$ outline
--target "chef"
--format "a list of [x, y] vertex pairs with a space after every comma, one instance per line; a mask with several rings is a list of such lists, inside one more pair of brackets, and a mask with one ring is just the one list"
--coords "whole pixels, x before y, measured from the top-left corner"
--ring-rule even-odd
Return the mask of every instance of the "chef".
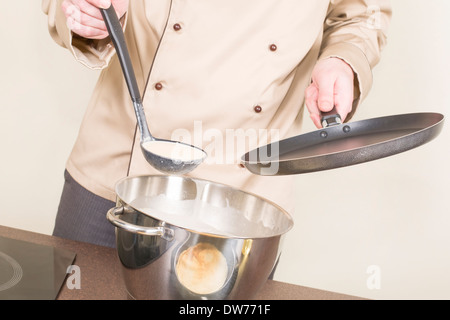
[[42, 7], [48, 18], [49, 32], [56, 43], [65, 48], [83, 65], [101, 72], [83, 119], [78, 136], [66, 165], [65, 182], [55, 223], [54, 235], [76, 240], [114, 247], [114, 228], [105, 218], [106, 211], [115, 205], [114, 185], [125, 176], [161, 174], [146, 162], [139, 147], [139, 132], [133, 107], [122, 72], [99, 9], [113, 5], [122, 25], [143, 100], [144, 109], [150, 130], [155, 137], [184, 141], [204, 149], [208, 154], [207, 160], [186, 176], [214, 181], [259, 195], [279, 205], [290, 213], [294, 212], [293, 176], [266, 177], [252, 174], [240, 165], [240, 156], [251, 148], [302, 133], [301, 122], [305, 112], [320, 129], [320, 114], [335, 108], [343, 120], [348, 121], [371, 89], [372, 70], [379, 60], [381, 51], [386, 43], [386, 33], [391, 14], [389, 0], [194, 0], [42, 0]]

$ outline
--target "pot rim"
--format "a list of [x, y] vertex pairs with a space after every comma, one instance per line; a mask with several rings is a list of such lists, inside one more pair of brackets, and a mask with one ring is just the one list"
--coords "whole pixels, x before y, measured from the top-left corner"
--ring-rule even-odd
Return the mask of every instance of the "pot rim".
[[[290, 231], [294, 225], [294, 221], [291, 215], [283, 208], [274, 202], [261, 196], [251, 192], [239, 189], [230, 185], [206, 179], [173, 175], [157, 174], [153, 174], [147, 175], [143, 174], [141, 175], [132, 175], [122, 178], [116, 182], [114, 190], [115, 190], [116, 199], [125, 203], [127, 207], [131, 208], [137, 212], [169, 225], [194, 233], [215, 237], [238, 239], [260, 239], [276, 237], [283, 235]], [[151, 215], [135, 207], [121, 197], [118, 191], [119, 186], [125, 181], [136, 179], [142, 179], [144, 178], [157, 178], [187, 180], [196, 181], [228, 188], [235, 192], [239, 192], [249, 196], [254, 197], [272, 206], [286, 217], [286, 223], [288, 226], [281, 232], [277, 232], [273, 234], [264, 236], [244, 236], [222, 235], [210, 232], [204, 232], [192, 229], [192, 228], [180, 226]]]

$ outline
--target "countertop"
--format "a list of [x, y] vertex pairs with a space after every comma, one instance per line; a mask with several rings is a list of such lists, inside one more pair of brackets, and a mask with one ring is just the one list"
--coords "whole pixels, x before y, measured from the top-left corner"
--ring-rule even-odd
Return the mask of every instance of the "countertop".
[[[127, 300], [128, 298], [122, 278], [120, 262], [115, 249], [70, 240], [33, 232], [22, 230], [4, 226], [0, 226], [0, 236], [13, 239], [70, 250], [76, 254], [74, 264], [80, 268], [81, 280], [81, 284], [79, 289], [75, 288], [70, 289], [65, 282], [56, 298], [59, 300]], [[276, 281], [268, 280], [254, 300], [357, 300], [362, 299], [357, 297]]]

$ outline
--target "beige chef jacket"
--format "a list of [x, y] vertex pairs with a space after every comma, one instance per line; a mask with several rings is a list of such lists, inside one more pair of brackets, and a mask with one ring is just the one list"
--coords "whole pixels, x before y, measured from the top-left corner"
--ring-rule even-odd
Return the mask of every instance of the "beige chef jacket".
[[[305, 89], [309, 85], [312, 69], [319, 58], [338, 57], [346, 61], [353, 69], [356, 76], [354, 109], [367, 94], [372, 84], [371, 70], [378, 61], [386, 40], [386, 31], [391, 14], [389, 1], [381, 0], [226, 0], [130, 0], [128, 12], [122, 19], [126, 39], [143, 99], [144, 108], [150, 130], [156, 138], [183, 140], [208, 151], [208, 159], [188, 176], [215, 181], [257, 194], [275, 203], [292, 213], [294, 200], [292, 176], [261, 176], [252, 174], [240, 165], [240, 156], [250, 148], [301, 133]], [[115, 201], [114, 185], [125, 176], [160, 174], [145, 161], [139, 146], [139, 136], [134, 111], [115, 51], [108, 39], [98, 41], [83, 39], [71, 33], [66, 24], [66, 19], [61, 9], [62, 0], [42, 0], [43, 11], [47, 14], [50, 34], [58, 44], [68, 49], [79, 62], [90, 68], [102, 70], [80, 128], [79, 134], [67, 163], [67, 169], [76, 181], [95, 194]]]

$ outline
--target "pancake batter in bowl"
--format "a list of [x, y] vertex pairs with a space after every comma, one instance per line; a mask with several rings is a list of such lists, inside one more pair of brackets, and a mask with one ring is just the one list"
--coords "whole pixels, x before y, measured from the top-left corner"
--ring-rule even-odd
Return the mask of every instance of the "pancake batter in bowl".
[[149, 141], [142, 144], [142, 147], [146, 150], [158, 156], [162, 157], [176, 161], [185, 162], [199, 162], [203, 159], [205, 155], [203, 151], [199, 149], [190, 146], [182, 143], [177, 143], [165, 141]]

